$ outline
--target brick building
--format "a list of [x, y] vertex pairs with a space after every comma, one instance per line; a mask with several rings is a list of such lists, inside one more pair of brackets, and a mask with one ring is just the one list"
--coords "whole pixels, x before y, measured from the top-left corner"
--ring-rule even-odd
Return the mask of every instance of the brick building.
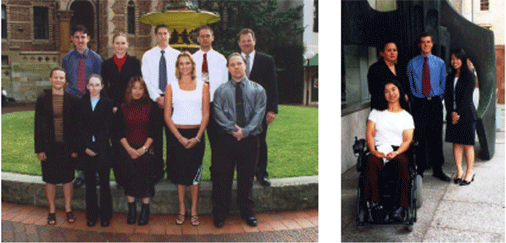
[[105, 59], [109, 58], [114, 54], [110, 42], [113, 34], [120, 31], [127, 32], [130, 45], [129, 54], [135, 56], [140, 59], [145, 51], [156, 44], [152, 32], [152, 26], [140, 23], [138, 19], [142, 13], [159, 12], [169, 0], [162, 1], [154, 0], [38, 0], [34, 1], [22, 0], [2, 0], [1, 8], [2, 26], [2, 87], [7, 91], [9, 95], [20, 101], [34, 101], [38, 95], [50, 86], [47, 75], [52, 67], [61, 65], [61, 58], [74, 47], [70, 39], [70, 27], [77, 24], [82, 24], [88, 28], [91, 37], [89, 48], [97, 52]]

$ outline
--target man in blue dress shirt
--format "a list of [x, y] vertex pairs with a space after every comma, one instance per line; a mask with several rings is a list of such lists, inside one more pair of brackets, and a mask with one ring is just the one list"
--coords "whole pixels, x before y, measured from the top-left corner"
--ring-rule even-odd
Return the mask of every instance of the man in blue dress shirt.
[[412, 113], [415, 124], [415, 137], [419, 142], [420, 146], [417, 152], [418, 173], [422, 175], [427, 168], [431, 166], [435, 177], [444, 181], [450, 181], [449, 177], [445, 175], [442, 169], [444, 162], [442, 143], [443, 110], [442, 101], [442, 97], [444, 93], [446, 74], [445, 62], [442, 59], [431, 54], [433, 43], [432, 35], [424, 32], [419, 38], [419, 46], [421, 50], [421, 55], [415, 57], [408, 63], [407, 72], [411, 89], [414, 99], [412, 105]]
[[[91, 74], [101, 74], [101, 67], [103, 60], [100, 55], [93, 51], [88, 49], [87, 45], [90, 39], [87, 28], [82, 25], [77, 25], [72, 27], [72, 32], [71, 39], [75, 47], [75, 49], [66, 54], [62, 59], [62, 67], [66, 70], [68, 86], [67, 84], [66, 92], [81, 97], [86, 93], [86, 82]], [[73, 184], [75, 188], [80, 188], [84, 183], [84, 173], [79, 170], [78, 175]]]

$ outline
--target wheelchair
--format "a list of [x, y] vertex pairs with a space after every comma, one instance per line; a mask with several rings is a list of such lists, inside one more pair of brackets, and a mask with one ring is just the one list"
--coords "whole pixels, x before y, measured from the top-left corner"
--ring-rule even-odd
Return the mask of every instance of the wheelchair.
[[357, 158], [357, 171], [360, 172], [359, 179], [357, 197], [357, 206], [356, 210], [357, 216], [357, 227], [362, 226], [383, 224], [402, 225], [406, 225], [406, 229], [410, 232], [413, 230], [414, 224], [417, 220], [417, 209], [422, 206], [422, 197], [421, 193], [422, 183], [422, 176], [417, 174], [416, 157], [415, 152], [418, 144], [415, 140], [406, 152], [409, 159], [408, 171], [410, 176], [410, 191], [408, 195], [408, 208], [405, 212], [404, 221], [397, 221], [392, 219], [384, 220], [378, 218], [377, 215], [386, 215], [393, 210], [395, 206], [394, 198], [396, 187], [396, 181], [395, 177], [390, 176], [393, 172], [393, 167], [386, 165], [379, 175], [378, 184], [381, 204], [384, 208], [380, 209], [372, 210], [372, 206], [363, 199], [363, 191], [365, 180], [365, 173], [362, 173], [365, 163], [367, 163], [367, 158], [370, 153], [367, 147], [365, 139], [358, 139], [355, 136], [355, 142], [353, 146], [354, 153]]

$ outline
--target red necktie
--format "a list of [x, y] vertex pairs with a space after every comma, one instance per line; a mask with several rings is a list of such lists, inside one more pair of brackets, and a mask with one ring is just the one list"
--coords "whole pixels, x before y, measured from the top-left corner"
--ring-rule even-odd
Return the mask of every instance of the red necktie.
[[203, 57], [202, 72], [203, 73], [208, 73], [208, 68], [207, 57], [207, 53], [204, 53]]
[[425, 57], [424, 60], [423, 68], [422, 81], [422, 92], [425, 97], [429, 97], [430, 93], [430, 72], [428, 62], [428, 57]]
[[84, 89], [85, 91], [86, 81], [85, 66], [83, 58], [83, 54], [80, 54], [80, 59], [78, 64], [77, 81], [76, 87], [79, 92], [79, 96], [82, 96]]

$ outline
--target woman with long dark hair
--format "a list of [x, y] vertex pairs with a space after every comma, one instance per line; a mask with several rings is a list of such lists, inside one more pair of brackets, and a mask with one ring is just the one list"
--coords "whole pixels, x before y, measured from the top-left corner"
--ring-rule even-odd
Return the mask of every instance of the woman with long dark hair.
[[[475, 174], [473, 171], [474, 159], [475, 129], [475, 123], [477, 119], [477, 113], [473, 101], [473, 92], [476, 84], [476, 80], [474, 74], [470, 70], [467, 64], [467, 59], [465, 51], [459, 48], [451, 51], [451, 63], [452, 71], [447, 77], [445, 85], [445, 91], [444, 96], [447, 113], [446, 142], [453, 142], [453, 150], [455, 162], [457, 169], [457, 174], [454, 179], [454, 183], [462, 185], [469, 185], [474, 179]], [[464, 176], [462, 164], [463, 151], [466, 158], [467, 168]]]
[[[113, 101], [113, 111], [115, 114], [118, 108], [124, 102], [125, 92], [129, 81], [133, 76], [142, 76], [140, 61], [134, 56], [130, 56], [127, 52], [129, 45], [126, 34], [122, 32], [113, 35], [111, 44], [114, 50], [114, 55], [102, 63], [101, 73], [103, 78], [104, 90]], [[124, 169], [118, 157], [111, 157], [111, 163], [118, 188], [123, 186], [125, 178], [124, 173]], [[114, 154], [118, 154], [121, 149], [121, 145], [119, 142], [119, 138], [114, 137], [114, 133], [112, 137], [112, 150]]]
[[[383, 98], [383, 93], [384, 85], [391, 80], [396, 80], [401, 86], [405, 92], [405, 94], [409, 94], [409, 86], [405, 72], [396, 62], [398, 57], [398, 50], [395, 42], [391, 41], [387, 41], [380, 46], [380, 55], [382, 58], [375, 63], [370, 66], [367, 77], [368, 81], [368, 88], [371, 95], [371, 109], [377, 108], [376, 106], [380, 103]], [[403, 95], [403, 97], [407, 100], [408, 95]]]
[[412, 116], [405, 110], [406, 104], [401, 86], [396, 80], [389, 80], [384, 86], [384, 92], [383, 99], [379, 100], [378, 108], [374, 108], [371, 112], [367, 123], [366, 136], [367, 145], [370, 152], [365, 168], [364, 200], [372, 205], [373, 211], [381, 208], [378, 184], [378, 175], [387, 163], [394, 167], [397, 181], [397, 186], [394, 201], [399, 206], [393, 210], [391, 216], [394, 220], [401, 221], [404, 217], [404, 213], [408, 206], [409, 182], [410, 178], [408, 170], [408, 166], [409, 160], [405, 153], [413, 140], [414, 124]]
[[153, 139], [160, 128], [160, 124], [158, 110], [155, 103], [150, 101], [145, 81], [139, 76], [131, 78], [127, 86], [125, 97], [125, 103], [121, 104], [116, 112], [115, 121], [115, 126], [117, 130], [117, 136], [123, 148], [120, 151], [120, 158], [125, 168], [125, 175], [128, 180], [125, 180], [124, 186], [128, 204], [129, 211], [127, 217], [127, 224], [135, 224], [136, 218], [136, 206], [135, 202], [136, 198], [142, 198], [142, 210], [138, 220], [138, 225], [146, 225], [150, 217], [150, 200], [155, 194], [154, 186], [156, 182], [156, 178], [155, 153], [160, 153], [163, 151], [156, 151], [153, 147]]

